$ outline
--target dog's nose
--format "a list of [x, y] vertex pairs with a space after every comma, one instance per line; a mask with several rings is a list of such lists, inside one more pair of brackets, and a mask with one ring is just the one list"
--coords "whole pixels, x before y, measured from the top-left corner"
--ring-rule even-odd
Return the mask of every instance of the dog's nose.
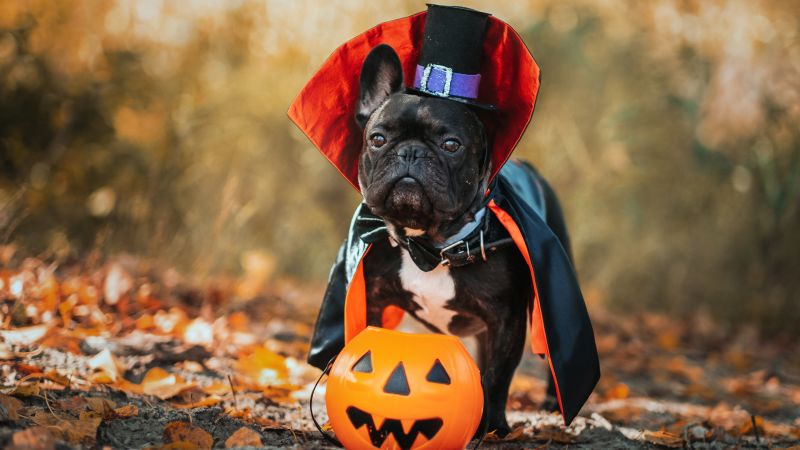
[[408, 162], [412, 162], [424, 156], [425, 151], [423, 147], [418, 145], [407, 145], [399, 148], [397, 155], [402, 159]]

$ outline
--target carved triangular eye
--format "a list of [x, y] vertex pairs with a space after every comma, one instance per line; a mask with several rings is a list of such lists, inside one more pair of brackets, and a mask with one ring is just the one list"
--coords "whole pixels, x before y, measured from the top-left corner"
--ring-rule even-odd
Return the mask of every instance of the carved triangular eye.
[[426, 380], [430, 382], [436, 383], [445, 384], [449, 385], [451, 382], [450, 378], [440, 361], [436, 359], [432, 367], [426, 376]]
[[410, 390], [407, 379], [406, 373], [402, 361], [395, 368], [391, 374], [384, 387], [384, 392], [394, 394], [406, 396], [410, 394]]
[[372, 373], [373, 370], [372, 365], [371, 351], [368, 351], [353, 365], [352, 370], [353, 372], [368, 373]]

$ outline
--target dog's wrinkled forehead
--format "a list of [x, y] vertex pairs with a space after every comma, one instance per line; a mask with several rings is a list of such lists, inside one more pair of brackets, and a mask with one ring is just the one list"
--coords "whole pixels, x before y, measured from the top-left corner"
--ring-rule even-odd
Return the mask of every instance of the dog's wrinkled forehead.
[[385, 128], [389, 131], [400, 131], [416, 132], [421, 125], [427, 131], [439, 134], [458, 131], [478, 135], [481, 124], [476, 115], [465, 106], [449, 100], [402, 93], [393, 94], [372, 116], [367, 123], [367, 128], [379, 126]]

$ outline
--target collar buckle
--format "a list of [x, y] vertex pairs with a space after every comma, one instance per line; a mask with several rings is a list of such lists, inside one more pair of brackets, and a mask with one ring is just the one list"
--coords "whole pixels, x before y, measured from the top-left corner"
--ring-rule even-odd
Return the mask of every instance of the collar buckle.
[[[464, 265], [464, 262], [471, 263], [474, 257], [470, 252], [469, 242], [462, 239], [441, 249], [440, 252], [440, 259], [441, 257], [440, 265], [448, 266], [455, 262], [459, 262], [456, 266]], [[451, 250], [455, 250], [458, 249], [458, 251], [450, 252]]]

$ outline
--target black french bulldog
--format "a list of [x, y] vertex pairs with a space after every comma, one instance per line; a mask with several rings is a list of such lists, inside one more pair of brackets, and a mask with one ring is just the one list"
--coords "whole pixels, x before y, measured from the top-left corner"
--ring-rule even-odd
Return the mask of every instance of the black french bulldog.
[[[405, 310], [432, 331], [460, 336], [477, 336], [478, 362], [489, 401], [485, 406], [483, 418], [501, 436], [510, 431], [505, 415], [505, 406], [513, 373], [519, 363], [526, 343], [527, 307], [532, 294], [529, 270], [518, 249], [512, 245], [498, 250], [487, 260], [457, 267], [441, 265], [427, 272], [419, 269], [402, 244], [407, 236], [424, 236], [439, 249], [485, 220], [496, 221], [482, 206], [491, 170], [487, 156], [489, 144], [481, 121], [471, 107], [455, 101], [408, 92], [404, 89], [401, 63], [391, 46], [379, 45], [370, 52], [361, 69], [359, 101], [356, 120], [363, 129], [364, 138], [359, 167], [359, 182], [366, 206], [386, 223], [391, 239], [374, 243], [364, 263], [369, 325], [380, 326], [383, 308], [392, 304]], [[560, 208], [552, 190], [543, 182], [543, 192], [548, 206], [547, 221], [567, 250], [569, 245]], [[486, 241], [497, 241], [509, 236], [499, 223], [489, 223]], [[557, 411], [552, 378], [546, 408]]]

